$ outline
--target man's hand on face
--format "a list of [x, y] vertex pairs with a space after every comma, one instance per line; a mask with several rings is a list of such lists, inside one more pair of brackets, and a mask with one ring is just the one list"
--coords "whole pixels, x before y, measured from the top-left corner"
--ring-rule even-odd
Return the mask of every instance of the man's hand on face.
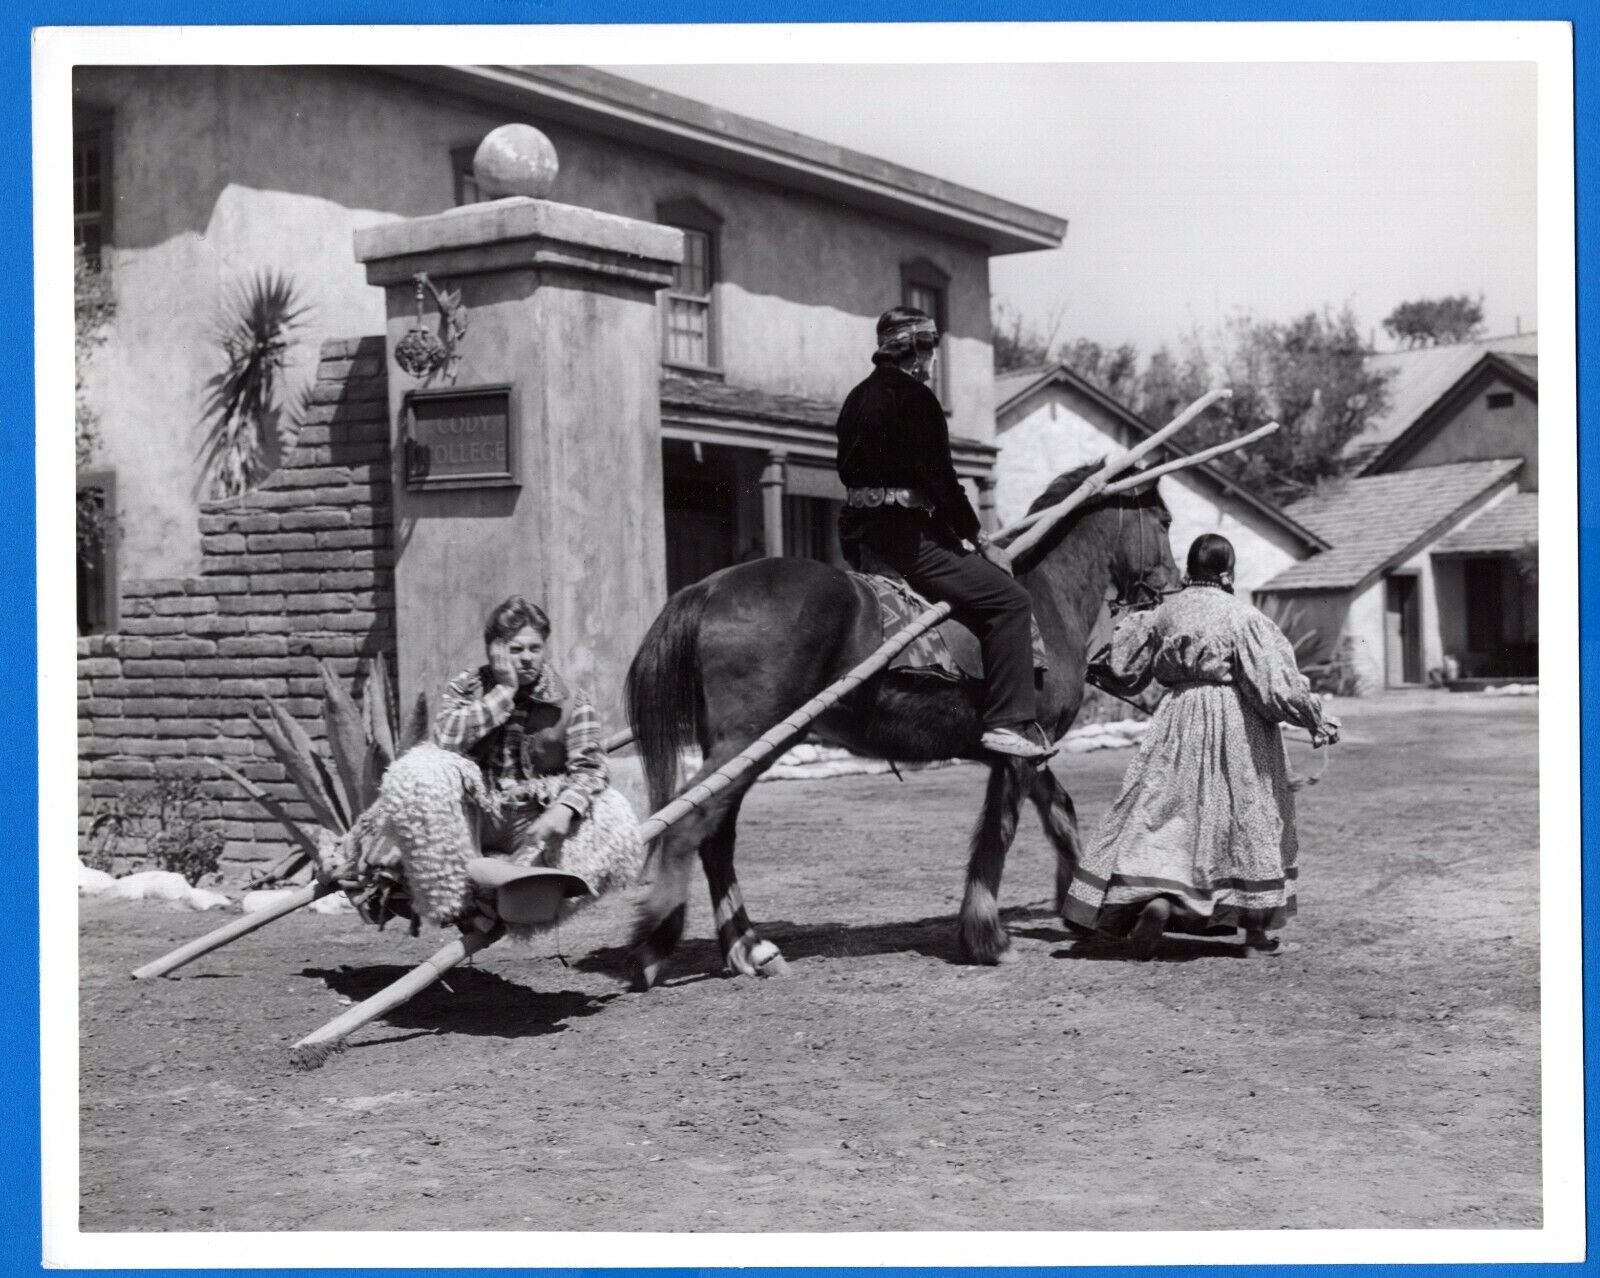
[[515, 689], [519, 686], [519, 677], [509, 652], [509, 644], [504, 640], [496, 640], [490, 643], [488, 650], [489, 663], [497, 684]]

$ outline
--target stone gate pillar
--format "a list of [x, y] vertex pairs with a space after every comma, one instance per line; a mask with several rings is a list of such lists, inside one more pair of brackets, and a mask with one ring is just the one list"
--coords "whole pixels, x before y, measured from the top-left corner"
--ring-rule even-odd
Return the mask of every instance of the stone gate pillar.
[[593, 693], [610, 732], [624, 725], [620, 693], [627, 664], [665, 597], [656, 291], [667, 285], [683, 251], [680, 231], [520, 195], [356, 231], [355, 252], [372, 284], [385, 287], [394, 481], [396, 623], [400, 688], [405, 705], [425, 690], [434, 706], [444, 679], [483, 660], [481, 627], [488, 609], [510, 594], [522, 593], [548, 611], [553, 627], [551, 654], [561, 670]]

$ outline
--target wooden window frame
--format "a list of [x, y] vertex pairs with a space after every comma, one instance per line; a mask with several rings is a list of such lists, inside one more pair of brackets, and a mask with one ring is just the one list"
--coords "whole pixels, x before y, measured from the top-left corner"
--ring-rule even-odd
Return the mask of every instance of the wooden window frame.
[[92, 488], [103, 491], [106, 516], [106, 536], [101, 555], [100, 605], [104, 620], [103, 628], [86, 631], [80, 631], [80, 635], [112, 633], [118, 629], [120, 622], [120, 589], [116, 531], [117, 505], [117, 489], [115, 472], [108, 469], [92, 469], [78, 472], [76, 490]]
[[78, 226], [92, 223], [98, 226], [100, 237], [100, 248], [95, 257], [95, 268], [103, 270], [105, 254], [114, 244], [114, 187], [113, 115], [108, 109], [93, 106], [75, 105], [73, 115], [74, 159], [74, 182], [76, 178], [77, 147], [80, 139], [93, 136], [97, 141], [100, 158], [100, 208], [94, 215], [80, 215], [74, 207], [74, 244], [76, 248]]
[[900, 263], [902, 305], [913, 306], [911, 294], [914, 287], [934, 291], [936, 302], [932, 317], [941, 334], [941, 348], [936, 381], [932, 387], [946, 413], [950, 413], [951, 385], [949, 338], [949, 274], [925, 256]]
[[[658, 202], [655, 219], [660, 223], [684, 231], [706, 236], [708, 291], [704, 294], [679, 293], [672, 285], [661, 291], [661, 342], [663, 366], [691, 373], [721, 375], [721, 354], [719, 289], [722, 273], [721, 216], [692, 196]], [[673, 357], [670, 350], [670, 308], [674, 299], [704, 307], [706, 334], [706, 355], [704, 364]]]
[[[479, 189], [473, 167], [478, 144], [467, 144], [451, 148], [450, 154], [451, 158], [454, 206], [461, 207], [480, 202], [484, 202], [485, 198]], [[473, 192], [473, 199], [464, 198], [469, 183]]]

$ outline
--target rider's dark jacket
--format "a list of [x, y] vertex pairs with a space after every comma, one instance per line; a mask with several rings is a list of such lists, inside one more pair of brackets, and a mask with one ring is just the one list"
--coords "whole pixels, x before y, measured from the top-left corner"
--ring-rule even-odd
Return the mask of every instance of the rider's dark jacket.
[[890, 364], [882, 363], [848, 395], [838, 418], [838, 473], [843, 483], [850, 488], [919, 488], [933, 501], [938, 516], [957, 537], [971, 541], [982, 526], [954, 470], [945, 412], [933, 392], [914, 376]]

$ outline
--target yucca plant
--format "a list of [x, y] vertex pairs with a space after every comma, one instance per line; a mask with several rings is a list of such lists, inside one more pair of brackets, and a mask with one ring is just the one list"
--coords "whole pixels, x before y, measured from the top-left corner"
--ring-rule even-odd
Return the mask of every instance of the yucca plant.
[[281, 381], [291, 347], [304, 328], [311, 308], [303, 302], [297, 283], [288, 274], [268, 270], [260, 272], [239, 286], [216, 330], [216, 339], [223, 356], [223, 368], [208, 381], [202, 419], [205, 435], [201, 458], [200, 482], [215, 497], [237, 496], [258, 481], [268, 468], [267, 458], [278, 448]]
[[290, 815], [285, 805], [224, 760], [212, 759], [213, 765], [239, 785], [246, 794], [283, 825], [298, 849], [265, 878], [276, 881], [296, 872], [308, 862], [322, 867], [337, 844], [375, 800], [384, 774], [395, 758], [427, 735], [427, 698], [420, 694], [403, 727], [399, 721], [385, 660], [380, 655], [367, 661], [360, 700], [354, 699], [325, 661], [319, 664], [324, 696], [325, 751], [319, 750], [303, 726], [274, 699], [265, 697], [265, 715], [250, 711], [252, 720], [295, 785], [318, 825], [316, 834]]

